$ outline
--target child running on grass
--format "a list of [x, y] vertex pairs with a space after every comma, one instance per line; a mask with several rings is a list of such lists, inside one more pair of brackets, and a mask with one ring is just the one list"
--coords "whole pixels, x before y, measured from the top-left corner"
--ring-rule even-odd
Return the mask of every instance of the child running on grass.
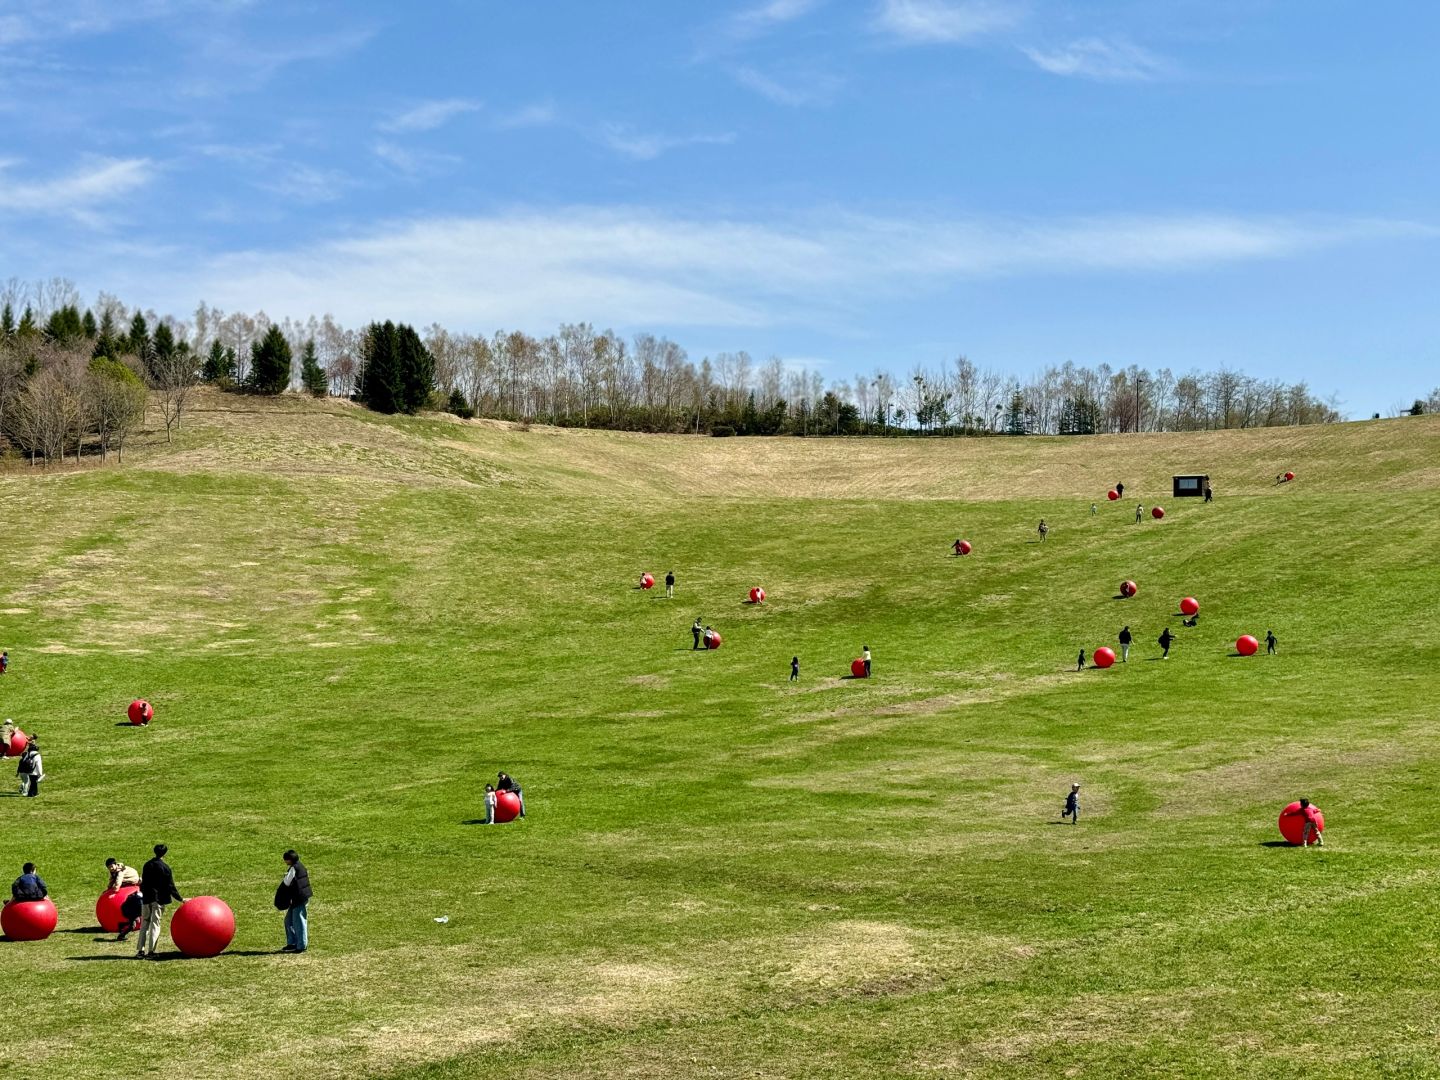
[[1076, 670], [1081, 671], [1084, 669], [1086, 660], [1086, 651], [1082, 648], [1079, 652]]
[[1062, 815], [1062, 819], [1069, 817], [1072, 825], [1078, 824], [1079, 807], [1079, 791], [1081, 785], [1077, 782], [1072, 782], [1071, 789], [1067, 795]]

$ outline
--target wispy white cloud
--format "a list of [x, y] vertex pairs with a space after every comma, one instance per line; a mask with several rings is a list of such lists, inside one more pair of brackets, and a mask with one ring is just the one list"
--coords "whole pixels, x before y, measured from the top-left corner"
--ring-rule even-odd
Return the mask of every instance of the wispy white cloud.
[[492, 117], [493, 126], [502, 130], [508, 130], [546, 126], [559, 122], [559, 113], [555, 106], [547, 101], [521, 106], [507, 112], [499, 112]]
[[42, 180], [18, 181], [9, 178], [15, 162], [0, 162], [0, 210], [40, 214], [71, 215], [92, 224], [99, 224], [96, 214], [100, 207], [124, 197], [149, 183], [157, 172], [154, 164], [146, 158], [97, 158], [67, 174]]
[[733, 39], [742, 40], [759, 36], [804, 17], [820, 6], [822, 0], [767, 0], [769, 1], [736, 12], [724, 23], [723, 32]]
[[615, 152], [638, 161], [652, 160], [671, 150], [698, 145], [725, 145], [735, 142], [735, 133], [693, 134], [679, 136], [640, 132], [625, 125], [605, 125], [598, 133], [600, 141]]
[[381, 162], [396, 172], [412, 177], [430, 175], [447, 170], [459, 162], [460, 158], [451, 154], [410, 148], [388, 140], [380, 139], [371, 146], [372, 154]]
[[1005, 0], [881, 0], [874, 21], [874, 27], [883, 34], [911, 44], [961, 43], [1016, 26], [1023, 20], [1024, 10], [1018, 3]]
[[793, 107], [829, 104], [843, 86], [843, 79], [830, 75], [814, 74], [794, 75], [783, 81], [749, 66], [743, 66], [731, 72], [733, 77], [740, 85], [778, 104]]
[[1109, 40], [1091, 37], [1077, 40], [1063, 47], [1047, 50], [1026, 47], [1022, 50], [1030, 60], [1043, 70], [1059, 76], [1086, 78], [1101, 81], [1151, 81], [1173, 75], [1174, 68], [1170, 61], [1130, 42], [1120, 39]]
[[483, 107], [481, 102], [469, 99], [450, 98], [427, 101], [391, 115], [377, 125], [380, 131], [391, 133], [406, 133], [431, 131], [442, 126], [458, 116], [477, 111]]
[[[879, 218], [837, 213], [768, 223], [687, 218], [640, 210], [577, 209], [424, 220], [383, 226], [366, 235], [284, 250], [256, 250], [189, 262], [185, 274], [166, 278], [174, 261], [158, 266], [147, 280], [115, 283], [182, 311], [202, 297], [222, 306], [301, 316], [331, 310], [342, 320], [362, 322], [382, 315], [477, 329], [508, 325], [536, 328], [582, 319], [620, 327], [797, 324], [831, 328], [879, 297], [940, 291], [966, 281], [1020, 276], [1187, 272], [1231, 264], [1297, 257], [1319, 249], [1391, 236], [1440, 236], [1440, 230], [1403, 222], [1356, 219], [1296, 219], [1240, 216], [1108, 217], [1047, 221], [1015, 219]], [[116, 272], [139, 272], [129, 263]]]

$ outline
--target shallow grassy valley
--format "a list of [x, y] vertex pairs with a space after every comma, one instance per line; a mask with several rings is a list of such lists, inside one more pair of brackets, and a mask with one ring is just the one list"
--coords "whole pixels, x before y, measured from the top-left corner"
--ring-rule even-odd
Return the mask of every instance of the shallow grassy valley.
[[[1440, 668], [1440, 422], [1431, 417], [1315, 428], [1077, 439], [891, 440], [710, 439], [517, 429], [478, 422], [379, 418], [347, 405], [206, 395], [172, 448], [153, 438], [124, 467], [0, 471], [0, 646], [11, 652], [0, 711], [43, 739], [49, 778], [39, 799], [0, 798], [0, 867], [35, 860], [60, 906], [60, 931], [41, 943], [0, 943], [12, 1007], [8, 1061], [23, 1076], [156, 1075], [629, 1077], [1438, 1076], [1436, 671]], [[240, 924], [230, 952], [214, 960], [139, 964], [93, 926], [106, 855], [139, 865], [162, 839], [182, 893], [223, 896]], [[288, 957], [271, 897], [291, 845], [312, 869], [311, 951]], [[1306, 794], [1327, 812], [1324, 850], [1278, 847], [1277, 811]], [[503, 767], [525, 786], [527, 820], [484, 828], [481, 789]], [[1076, 652], [1110, 643], [1127, 622], [1139, 641], [1128, 665], [1075, 672]], [[1171, 473], [1211, 474], [1217, 502], [1170, 499]], [[1278, 656], [1234, 657], [1235, 636], [1274, 628]], [[725, 636], [721, 650], [693, 653], [688, 626], [698, 614]], [[640, 573], [674, 568], [677, 598], [636, 588]], [[149, 729], [116, 726], [136, 695], [156, 705]], [[1084, 783], [1080, 825], [1057, 823], [1070, 780]], [[1198, 627], [1182, 629], [1176, 604], [1190, 594], [1203, 604]], [[1165, 521], [1133, 523], [1135, 502], [1166, 507]], [[843, 677], [868, 643], [875, 677]], [[1153, 640], [1167, 624], [1179, 637], [1166, 663]]]

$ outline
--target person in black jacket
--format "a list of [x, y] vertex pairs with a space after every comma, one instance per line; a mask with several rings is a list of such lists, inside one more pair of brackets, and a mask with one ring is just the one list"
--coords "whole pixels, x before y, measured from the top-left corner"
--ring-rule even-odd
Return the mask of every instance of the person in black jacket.
[[172, 900], [184, 902], [176, 887], [171, 869], [163, 859], [169, 848], [162, 843], [154, 846], [154, 857], [143, 865], [141, 877], [142, 912], [140, 934], [137, 944], [136, 958], [154, 958], [160, 942], [165, 906]]
[[1133, 642], [1133, 636], [1128, 625], [1125, 625], [1119, 633], [1118, 638], [1122, 652], [1122, 663], [1127, 663], [1130, 649]]
[[1157, 643], [1161, 645], [1163, 651], [1162, 655], [1162, 659], [1168, 659], [1168, 653], [1174, 638], [1169, 628], [1170, 627], [1166, 627], [1159, 638]]
[[288, 867], [277, 894], [277, 907], [284, 900], [286, 904], [284, 924], [286, 943], [281, 952], [304, 953], [308, 947], [308, 904], [312, 894], [308, 871], [294, 850], [290, 849], [285, 852], [282, 857]]
[[519, 817], [523, 819], [526, 815], [522, 787], [507, 773], [502, 771], [498, 773], [496, 787], [497, 791], [513, 791], [520, 803]]

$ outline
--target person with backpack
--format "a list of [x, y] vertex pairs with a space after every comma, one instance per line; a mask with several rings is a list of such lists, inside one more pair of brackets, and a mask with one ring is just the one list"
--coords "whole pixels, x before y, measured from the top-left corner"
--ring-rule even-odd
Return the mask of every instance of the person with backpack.
[[176, 887], [171, 869], [164, 858], [168, 851], [167, 845], [159, 843], [153, 847], [154, 857], [145, 863], [142, 869], [140, 885], [142, 902], [141, 931], [137, 946], [136, 957], [155, 959], [160, 944], [165, 908], [172, 899], [178, 902], [184, 902]]
[[1128, 663], [1128, 656], [1133, 640], [1133, 636], [1127, 623], [1122, 629], [1119, 634], [1118, 639], [1121, 646], [1122, 663]]
[[22, 874], [12, 883], [11, 892], [11, 898], [13, 902], [30, 902], [42, 900], [48, 898], [48, 888], [43, 880], [36, 871], [35, 865], [29, 861], [22, 865]]
[[40, 783], [44, 778], [43, 762], [37, 738], [32, 735], [24, 752], [21, 756], [17, 765], [17, 776], [19, 783], [19, 794], [28, 797], [38, 797]]
[[313, 894], [307, 869], [293, 848], [283, 854], [282, 859], [287, 865], [287, 870], [277, 890], [275, 904], [277, 909], [285, 911], [284, 924], [286, 943], [281, 952], [300, 954], [308, 949], [308, 904]]
[[1168, 651], [1174, 639], [1169, 627], [1166, 627], [1157, 641], [1161, 646], [1163, 651], [1162, 655], [1162, 659], [1168, 659]]

